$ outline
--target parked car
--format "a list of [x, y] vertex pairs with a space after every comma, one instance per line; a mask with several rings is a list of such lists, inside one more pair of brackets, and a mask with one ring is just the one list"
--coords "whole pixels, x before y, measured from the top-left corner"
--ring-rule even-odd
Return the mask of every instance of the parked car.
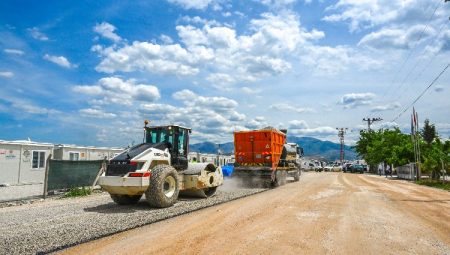
[[333, 169], [334, 165], [330, 164], [329, 164], [325, 166], [324, 169], [325, 172], [329, 172], [333, 171]]
[[353, 164], [350, 168], [350, 171], [353, 173], [357, 172], [362, 174], [363, 172], [364, 174], [364, 165], [356, 164], [354, 166]]
[[313, 163], [303, 162], [301, 165], [302, 170], [305, 171], [310, 171], [315, 170], [314, 165]]
[[332, 171], [337, 172], [342, 171], [342, 166], [340, 164], [336, 164], [334, 165], [333, 166]]
[[317, 172], [322, 172], [323, 170], [322, 166], [321, 166], [320, 162], [317, 161], [313, 163], [315, 164], [314, 170]]

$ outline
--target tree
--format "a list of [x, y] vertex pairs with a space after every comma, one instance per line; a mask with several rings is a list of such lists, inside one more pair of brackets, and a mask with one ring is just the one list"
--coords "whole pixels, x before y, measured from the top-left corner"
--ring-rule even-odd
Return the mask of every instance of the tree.
[[369, 165], [375, 166], [381, 163], [393, 164], [395, 166], [403, 165], [408, 163], [414, 161], [413, 145], [409, 135], [404, 134], [397, 128], [391, 130], [388, 129], [375, 131], [360, 131], [360, 139], [356, 144], [355, 149], [360, 156], [364, 158]]
[[440, 171], [442, 170], [442, 167], [446, 168], [450, 160], [450, 156], [448, 149], [448, 142], [442, 143], [440, 139], [436, 138], [430, 145], [424, 146], [423, 151], [423, 162], [422, 166], [424, 171], [430, 173], [431, 171], [431, 177], [434, 179], [438, 179], [440, 175]]
[[429, 119], [426, 119], [424, 123], [424, 126], [421, 132], [420, 133], [427, 145], [430, 146], [431, 144], [437, 136], [435, 125], [429, 123]]

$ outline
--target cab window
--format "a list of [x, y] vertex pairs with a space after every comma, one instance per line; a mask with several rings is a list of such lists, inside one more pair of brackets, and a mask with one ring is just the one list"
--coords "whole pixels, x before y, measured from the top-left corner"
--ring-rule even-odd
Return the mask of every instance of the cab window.
[[179, 132], [178, 137], [178, 149], [179, 155], [184, 155], [185, 151], [185, 145], [184, 147], [185, 141], [185, 136], [186, 130], [182, 130], [182, 128]]

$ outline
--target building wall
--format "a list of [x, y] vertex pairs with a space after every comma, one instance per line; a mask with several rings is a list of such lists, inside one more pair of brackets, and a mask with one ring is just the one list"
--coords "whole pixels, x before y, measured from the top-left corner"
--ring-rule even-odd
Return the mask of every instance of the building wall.
[[[52, 145], [24, 144], [10, 144], [0, 143], [0, 183], [6, 183], [12, 185], [22, 183], [41, 183], [44, 181], [45, 173], [46, 159], [52, 151], [53, 147]], [[45, 153], [44, 158], [44, 163], [42, 167], [32, 168], [33, 151], [41, 151]]]

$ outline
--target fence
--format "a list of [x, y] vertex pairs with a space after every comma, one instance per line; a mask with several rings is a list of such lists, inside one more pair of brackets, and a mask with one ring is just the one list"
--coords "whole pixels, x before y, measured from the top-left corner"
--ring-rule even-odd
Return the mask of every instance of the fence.
[[410, 163], [402, 166], [396, 167], [398, 178], [402, 179], [411, 180], [415, 180], [417, 176], [417, 168], [415, 163]]
[[48, 163], [48, 176], [46, 177], [47, 185], [47, 191], [51, 190], [64, 189], [76, 187], [91, 186], [96, 178], [99, 171], [102, 166], [103, 160], [87, 161], [79, 161], [57, 160], [50, 159]]

